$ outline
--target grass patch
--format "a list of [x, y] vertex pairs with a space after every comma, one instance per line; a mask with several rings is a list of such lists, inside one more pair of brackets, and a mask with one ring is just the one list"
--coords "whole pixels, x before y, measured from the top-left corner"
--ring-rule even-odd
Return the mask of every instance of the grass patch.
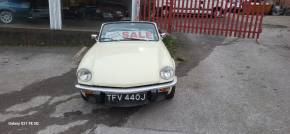
[[169, 51], [169, 52], [174, 59], [176, 58], [177, 45], [176, 44], [177, 40], [173, 37], [171, 35], [167, 35], [163, 40], [163, 41], [165, 45]]

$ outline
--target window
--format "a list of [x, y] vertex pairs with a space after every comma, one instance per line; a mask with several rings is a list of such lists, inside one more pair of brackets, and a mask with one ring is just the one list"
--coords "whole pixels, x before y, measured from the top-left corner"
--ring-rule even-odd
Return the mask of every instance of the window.
[[[130, 20], [131, 0], [61, 0], [61, 11], [58, 10], [57, 6], [53, 5], [50, 8], [49, 5], [48, 0], [0, 0], [0, 27], [8, 27], [41, 28], [45, 28], [49, 29], [50, 27], [58, 29], [57, 27], [64, 29], [85, 30], [94, 31], [98, 30], [103, 22], [114, 21], [126, 20]], [[56, 14], [51, 16], [55, 18], [50, 21], [50, 11]], [[55, 20], [61, 20], [59, 21], [53, 21]]]
[[62, 2], [63, 28], [89, 30], [94, 30], [94, 31], [98, 30], [103, 22], [114, 21], [126, 20], [130, 20], [130, 16], [129, 12], [131, 5], [131, 1], [129, 0], [63, 0]]

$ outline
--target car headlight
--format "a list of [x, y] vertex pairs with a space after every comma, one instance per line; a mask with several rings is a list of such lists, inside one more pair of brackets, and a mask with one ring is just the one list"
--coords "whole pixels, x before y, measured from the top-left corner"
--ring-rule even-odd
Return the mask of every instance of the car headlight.
[[171, 67], [167, 66], [167, 67], [162, 68], [160, 72], [160, 77], [165, 80], [168, 80], [174, 77], [175, 73], [174, 74], [174, 69]]
[[87, 69], [81, 69], [77, 72], [77, 76], [80, 81], [88, 81], [92, 79], [92, 73]]

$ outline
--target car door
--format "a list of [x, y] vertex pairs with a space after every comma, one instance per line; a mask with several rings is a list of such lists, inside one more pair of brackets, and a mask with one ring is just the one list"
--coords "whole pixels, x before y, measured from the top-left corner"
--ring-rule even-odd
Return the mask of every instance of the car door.
[[49, 14], [48, 1], [36, 0], [31, 7], [31, 14], [32, 18], [49, 18]]
[[202, 8], [202, 6], [201, 5], [203, 0], [199, 1], [201, 0], [173, 0], [171, 1], [175, 1], [173, 6], [174, 8], [173, 12], [174, 11], [176, 13], [184, 14], [185, 13], [195, 13], [193, 12], [197, 13], [198, 9]]
[[26, 12], [28, 11], [30, 7], [30, 3], [28, 1], [24, 0], [8, 0], [9, 4], [9, 7], [14, 10], [14, 11], [19, 13], [20, 12]]

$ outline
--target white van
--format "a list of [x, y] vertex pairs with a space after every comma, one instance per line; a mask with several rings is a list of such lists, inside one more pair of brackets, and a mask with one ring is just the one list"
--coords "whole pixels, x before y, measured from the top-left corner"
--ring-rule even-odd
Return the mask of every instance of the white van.
[[[225, 11], [230, 8], [230, 4], [235, 2], [234, 1], [236, 0], [232, 0], [233, 2], [228, 1], [228, 2], [225, 0], [156, 0], [155, 6], [157, 10], [158, 11], [159, 11], [158, 15], [166, 16], [170, 13], [170, 9], [172, 9], [172, 14], [206, 14], [218, 16], [222, 16]], [[171, 2], [173, 2], [173, 5], [171, 5]]]

